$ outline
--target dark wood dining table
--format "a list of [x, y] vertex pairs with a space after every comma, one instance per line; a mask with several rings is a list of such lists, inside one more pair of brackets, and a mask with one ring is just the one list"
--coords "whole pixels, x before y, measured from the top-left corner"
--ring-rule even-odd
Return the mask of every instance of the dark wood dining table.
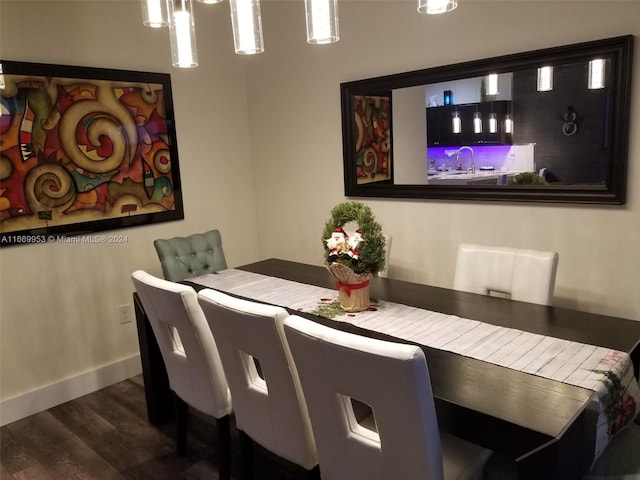
[[[421, 345], [426, 354], [440, 428], [453, 434], [490, 449], [505, 459], [515, 478], [529, 479], [562, 480], [579, 479], [593, 460], [597, 412], [589, 408], [594, 392], [589, 390], [430, 347]], [[637, 379], [640, 360], [640, 322], [632, 320], [463, 292], [386, 278], [376, 278], [371, 281], [371, 297], [383, 300], [567, 340], [610, 348], [630, 354]], [[172, 402], [161, 356], [150, 327], [135, 293], [134, 295], [149, 419], [154, 423], [160, 423], [171, 417]], [[278, 259], [270, 259], [239, 267], [237, 269], [333, 289], [335, 281], [326, 268]], [[292, 312], [336, 328], [377, 338], [397, 340], [386, 335], [303, 312]], [[186, 281], [196, 289], [204, 287]]]

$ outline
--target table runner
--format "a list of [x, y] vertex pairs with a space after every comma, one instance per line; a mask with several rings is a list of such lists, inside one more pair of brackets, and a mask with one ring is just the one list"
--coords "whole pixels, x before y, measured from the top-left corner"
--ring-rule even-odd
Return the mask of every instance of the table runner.
[[532, 333], [391, 302], [376, 301], [370, 310], [357, 313], [347, 313], [340, 309], [335, 290], [229, 268], [216, 274], [201, 275], [187, 280], [199, 285], [295, 310], [314, 314], [438, 349], [592, 390], [597, 394], [599, 410], [596, 435], [595, 458], [600, 455], [613, 435], [635, 418], [640, 402], [640, 393], [629, 354], [607, 348], [579, 343]]

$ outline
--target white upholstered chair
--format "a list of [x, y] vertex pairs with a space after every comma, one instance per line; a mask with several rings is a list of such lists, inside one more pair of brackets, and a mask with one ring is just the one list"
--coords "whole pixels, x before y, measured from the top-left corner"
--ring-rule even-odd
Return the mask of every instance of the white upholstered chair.
[[391, 235], [386, 234], [384, 235], [385, 243], [385, 266], [378, 274], [379, 277], [387, 277], [388, 275], [390, 255], [392, 240]]
[[184, 455], [186, 451], [188, 406], [193, 408], [216, 419], [219, 444], [219, 479], [230, 479], [230, 416], [232, 409], [230, 393], [216, 344], [201, 308], [197, 300], [197, 294], [193, 288], [157, 278], [139, 269], [132, 274], [132, 279], [159, 346], [165, 365], [171, 389], [176, 397], [177, 447], [178, 455]]
[[236, 425], [240, 433], [245, 478], [252, 478], [253, 441], [271, 452], [302, 467], [309, 478], [317, 478], [318, 474], [315, 445], [306, 406], [295, 367], [292, 362], [283, 329], [284, 321], [288, 314], [285, 309], [240, 299], [209, 289], [199, 291], [198, 299], [219, 346], [220, 354], [233, 399]]
[[[294, 315], [285, 320], [285, 331], [304, 392], [312, 422], [323, 480], [404, 480], [481, 479], [491, 452], [450, 435], [439, 432], [427, 363], [423, 352], [419, 347], [368, 338], [337, 330]], [[354, 410], [352, 398], [371, 407], [372, 415], [359, 420]]]
[[518, 249], [508, 247], [490, 246], [470, 244], [460, 244], [458, 252], [454, 281], [454, 289], [474, 293], [489, 295], [492, 291], [510, 295], [511, 299], [521, 301], [546, 305], [551, 305], [554, 291], [558, 259], [558, 254], [554, 252]]

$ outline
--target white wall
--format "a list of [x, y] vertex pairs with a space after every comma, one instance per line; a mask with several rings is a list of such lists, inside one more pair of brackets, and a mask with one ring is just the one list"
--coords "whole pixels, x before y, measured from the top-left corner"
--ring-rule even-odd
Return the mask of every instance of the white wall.
[[[138, 1], [0, 1], [0, 59], [172, 72], [186, 220], [120, 231], [131, 239], [126, 245], [44, 245], [0, 249], [0, 354], [1, 400], [11, 399], [127, 359], [138, 352], [135, 325], [118, 325], [116, 307], [131, 300], [130, 272], [140, 267], [160, 275], [152, 239], [220, 227], [229, 265], [235, 266], [262, 258], [275, 257], [322, 265], [321, 231], [333, 205], [344, 200], [339, 88], [340, 82], [498, 55], [625, 34], [640, 35], [640, 1], [574, 1], [464, 2], [451, 14], [429, 17], [417, 15], [413, 1], [340, 1], [340, 43], [315, 47], [306, 44], [303, 2], [265, 1], [262, 6], [266, 52], [256, 57], [234, 56], [227, 3], [210, 6], [196, 4], [200, 68], [184, 71], [170, 68], [167, 31], [146, 30], [140, 25]], [[640, 294], [636, 279], [640, 266], [640, 136], [640, 96], [639, 91], [640, 45], [636, 45], [630, 150], [628, 203], [622, 207], [365, 199], [393, 240], [389, 277], [448, 287], [452, 285], [457, 245], [462, 241], [556, 250], [561, 253], [556, 290], [559, 305], [640, 320]]]
[[392, 158], [394, 169], [393, 184], [428, 184], [426, 151], [427, 149], [425, 99], [425, 88], [421, 86], [397, 89], [393, 93], [392, 111], [393, 127], [393, 153]]
[[171, 68], [168, 32], [142, 27], [139, 1], [90, 1], [0, 1], [0, 59], [67, 64], [171, 73], [185, 210], [185, 220], [117, 231], [130, 239], [126, 244], [108, 245], [53, 244], [9, 247], [0, 250], [0, 357], [1, 399], [17, 398], [51, 384], [67, 385], [74, 377], [83, 381], [86, 373], [128, 360], [139, 353], [135, 323], [119, 325], [117, 306], [131, 302], [132, 285], [129, 273], [140, 268], [162, 276], [152, 240], [217, 228], [221, 230], [227, 261], [232, 267], [259, 259], [253, 172], [250, 159], [248, 109], [245, 91], [244, 66], [249, 59], [234, 55], [227, 3], [214, 6], [196, 5], [197, 19], [207, 26], [198, 30], [200, 67], [191, 71]]

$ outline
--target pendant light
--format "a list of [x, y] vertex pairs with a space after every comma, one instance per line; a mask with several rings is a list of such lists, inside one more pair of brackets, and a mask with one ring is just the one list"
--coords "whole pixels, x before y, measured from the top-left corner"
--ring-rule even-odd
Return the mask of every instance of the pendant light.
[[0, 90], [5, 89], [6, 86], [4, 77], [2, 64], [0, 62]]
[[248, 55], [261, 53], [264, 51], [260, 4], [259, 0], [230, 0], [231, 14], [235, 51], [238, 54]]
[[506, 114], [505, 117], [505, 121], [504, 125], [506, 134], [512, 134], [513, 132], [513, 121], [510, 114]]
[[482, 120], [480, 112], [476, 111], [474, 114], [473, 124], [474, 126], [474, 133], [478, 134], [483, 132], [482, 131]]
[[337, 12], [337, 0], [305, 0], [306, 23], [307, 31], [307, 42], [310, 44], [324, 44], [337, 42], [339, 39], [339, 32]]
[[489, 133], [493, 134], [497, 133], [497, 118], [495, 113], [490, 113], [489, 120]]
[[553, 66], [544, 66], [537, 69], [537, 91], [551, 91], [553, 88]]
[[589, 89], [603, 89], [605, 86], [605, 72], [606, 60], [602, 59], [596, 59], [589, 61], [588, 88]]
[[458, 0], [418, 0], [418, 12], [424, 14], [439, 14], [449, 12], [457, 8], [458, 4]]
[[169, 21], [170, 37], [172, 56], [172, 66], [182, 68], [193, 68], [198, 66], [196, 39], [192, 0], [169, 0]]
[[462, 130], [461, 127], [461, 120], [459, 110], [458, 112], [457, 110], [453, 112], [452, 121], [452, 133], [456, 134], [460, 134]]
[[224, 0], [196, 0], [200, 3], [207, 4], [215, 4], [220, 3]]
[[142, 0], [143, 25], [153, 28], [159, 28], [168, 26], [168, 21], [167, 4], [166, 0]]

